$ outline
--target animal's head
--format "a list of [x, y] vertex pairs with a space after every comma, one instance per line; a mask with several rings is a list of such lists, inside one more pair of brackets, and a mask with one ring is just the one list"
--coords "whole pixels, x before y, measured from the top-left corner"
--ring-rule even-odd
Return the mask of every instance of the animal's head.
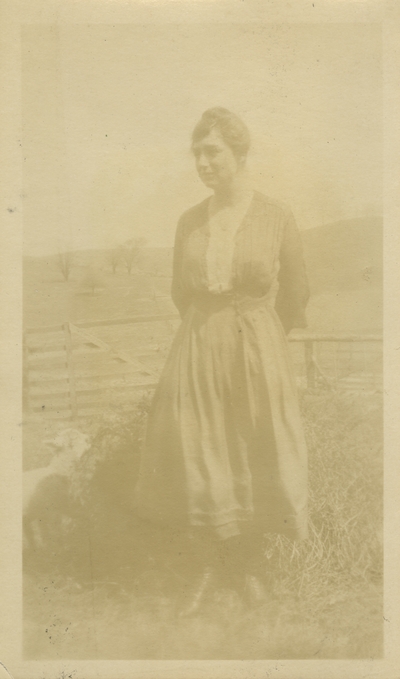
[[90, 448], [91, 444], [89, 436], [76, 429], [70, 428], [59, 431], [51, 438], [44, 440], [45, 446], [51, 450], [55, 458], [61, 458], [69, 459], [71, 462], [79, 460], [84, 453]]

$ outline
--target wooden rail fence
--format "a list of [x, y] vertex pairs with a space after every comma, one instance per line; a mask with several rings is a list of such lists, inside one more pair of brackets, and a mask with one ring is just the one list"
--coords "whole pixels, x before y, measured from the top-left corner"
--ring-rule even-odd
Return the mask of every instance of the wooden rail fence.
[[[125, 403], [131, 399], [134, 392], [154, 389], [158, 380], [164, 357], [149, 346], [135, 353], [120, 351], [87, 329], [126, 325], [162, 323], [166, 325], [170, 336], [175, 331], [171, 324], [180, 320], [176, 314], [146, 315], [129, 318], [83, 322], [27, 329], [24, 334], [24, 387], [23, 392], [25, 412], [30, 415], [44, 414], [57, 418], [74, 418], [87, 415], [112, 403]], [[381, 390], [381, 351], [382, 337], [378, 335], [338, 335], [302, 333], [289, 335], [289, 339], [299, 383], [312, 389], [321, 387], [372, 390]]]

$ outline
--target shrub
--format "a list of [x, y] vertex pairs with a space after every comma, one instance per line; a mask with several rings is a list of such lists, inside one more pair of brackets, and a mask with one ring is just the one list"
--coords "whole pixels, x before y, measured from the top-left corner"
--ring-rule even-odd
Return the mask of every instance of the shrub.
[[90, 291], [93, 296], [97, 289], [105, 288], [104, 287], [106, 283], [105, 278], [103, 274], [100, 270], [93, 266], [86, 266], [84, 274], [80, 282], [81, 289], [84, 291]]
[[71, 492], [75, 500], [88, 509], [95, 508], [100, 500], [110, 505], [114, 503], [120, 504], [127, 496], [137, 474], [140, 457], [140, 449], [143, 436], [150, 398], [147, 394], [138, 403], [132, 412], [114, 412], [105, 414], [102, 420], [102, 424], [94, 436], [91, 448], [84, 454], [75, 467], [71, 483]]

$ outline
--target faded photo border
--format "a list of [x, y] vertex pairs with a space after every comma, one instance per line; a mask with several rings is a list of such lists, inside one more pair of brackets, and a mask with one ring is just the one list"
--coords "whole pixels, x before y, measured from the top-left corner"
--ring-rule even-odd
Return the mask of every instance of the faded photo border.
[[[400, 320], [398, 297], [400, 286], [400, 233], [400, 139], [399, 126], [400, 104], [400, 9], [398, 1], [326, 0], [283, 2], [279, 0], [253, 2], [245, 0], [38, 0], [26, 1], [0, 0], [1, 33], [0, 64], [1, 87], [0, 110], [1, 194], [0, 303], [2, 328], [0, 336], [1, 461], [0, 520], [1, 550], [0, 569], [0, 679], [11, 676], [15, 679], [157, 679], [168, 677], [175, 679], [250, 679], [278, 677], [285, 679], [353, 679], [382, 678], [395, 679], [400, 676], [400, 586], [399, 571], [400, 555], [399, 526], [400, 504], [398, 486], [400, 475], [399, 437], [400, 377]], [[214, 23], [308, 24], [378, 24], [382, 26], [384, 66], [384, 345], [385, 451], [385, 566], [384, 659], [318, 660], [174, 661], [132, 660], [110, 661], [61, 659], [57, 661], [24, 661], [22, 651], [22, 533], [21, 529], [22, 483], [22, 220], [23, 209], [22, 170], [24, 160], [21, 138], [21, 26], [28, 24], [83, 24]]]

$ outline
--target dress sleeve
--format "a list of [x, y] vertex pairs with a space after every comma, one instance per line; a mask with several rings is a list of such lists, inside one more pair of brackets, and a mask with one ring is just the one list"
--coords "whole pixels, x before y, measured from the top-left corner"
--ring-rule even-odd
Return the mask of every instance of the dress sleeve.
[[173, 254], [172, 282], [171, 289], [171, 297], [182, 319], [185, 314], [191, 302], [184, 285], [182, 275], [182, 261], [184, 237], [184, 225], [182, 217], [178, 223], [175, 239]]
[[280, 268], [278, 276], [279, 286], [275, 307], [286, 333], [289, 333], [292, 328], [303, 328], [307, 327], [305, 311], [309, 298], [309, 287], [305, 269], [302, 241], [296, 223], [292, 214], [288, 213], [285, 223], [280, 252]]

